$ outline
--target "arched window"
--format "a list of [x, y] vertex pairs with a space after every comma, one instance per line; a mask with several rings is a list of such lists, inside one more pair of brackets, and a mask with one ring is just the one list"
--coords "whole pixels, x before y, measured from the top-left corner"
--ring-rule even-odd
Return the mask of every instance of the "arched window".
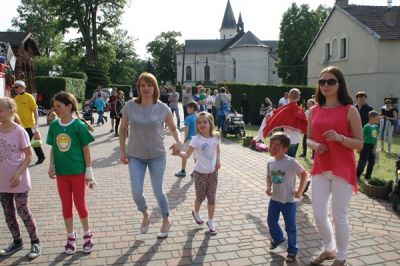
[[205, 81], [209, 81], [210, 79], [210, 69], [209, 65], [205, 65], [204, 68], [204, 79]]
[[192, 71], [191, 66], [187, 66], [186, 69], [186, 80], [188, 80], [188, 81], [192, 80]]
[[233, 79], [236, 80], [236, 61], [237, 60], [233, 59]]

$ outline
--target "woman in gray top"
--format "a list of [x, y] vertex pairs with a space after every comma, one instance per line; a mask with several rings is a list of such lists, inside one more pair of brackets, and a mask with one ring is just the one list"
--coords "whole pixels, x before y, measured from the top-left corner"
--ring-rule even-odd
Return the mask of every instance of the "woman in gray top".
[[[153, 190], [159, 205], [163, 219], [162, 225], [160, 231], [156, 237], [165, 239], [168, 235], [170, 224], [168, 217], [169, 213], [169, 203], [163, 188], [163, 181], [166, 164], [166, 151], [165, 146], [164, 123], [167, 124], [178, 146], [182, 144], [179, 132], [176, 128], [170, 108], [165, 104], [158, 100], [160, 92], [156, 78], [152, 74], [144, 72], [139, 77], [137, 84], [138, 97], [127, 102], [122, 110], [122, 116], [120, 130], [120, 159], [122, 163], [128, 164], [133, 198], [138, 208], [143, 214], [143, 218], [140, 230], [142, 234], [146, 233], [149, 228], [149, 215], [145, 197], [143, 193], [145, 172], [147, 167], [149, 168], [150, 178]], [[127, 151], [125, 143], [128, 126], [131, 131], [128, 138]]]

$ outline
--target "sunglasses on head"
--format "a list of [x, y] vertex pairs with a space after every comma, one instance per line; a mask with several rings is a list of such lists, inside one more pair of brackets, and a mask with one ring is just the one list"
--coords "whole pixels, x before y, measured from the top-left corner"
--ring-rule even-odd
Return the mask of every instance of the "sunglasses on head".
[[338, 81], [335, 79], [319, 79], [318, 82], [319, 86], [324, 86], [326, 84], [329, 86], [333, 86], [337, 84]]

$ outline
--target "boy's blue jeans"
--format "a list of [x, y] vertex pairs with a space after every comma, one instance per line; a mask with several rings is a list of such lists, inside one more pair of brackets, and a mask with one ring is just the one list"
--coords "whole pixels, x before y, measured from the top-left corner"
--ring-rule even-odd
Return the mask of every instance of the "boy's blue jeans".
[[144, 196], [144, 179], [147, 166], [149, 169], [152, 188], [158, 202], [161, 212], [163, 219], [169, 215], [169, 205], [167, 197], [163, 189], [163, 183], [164, 173], [166, 166], [166, 159], [165, 155], [159, 157], [154, 159], [144, 160], [137, 158], [129, 157], [129, 169], [131, 185], [132, 192], [133, 198], [136, 204], [139, 211], [144, 212], [148, 209], [147, 205], [146, 200]]
[[271, 199], [269, 203], [267, 220], [270, 233], [273, 242], [278, 244], [285, 240], [282, 229], [279, 224], [279, 217], [281, 212], [283, 216], [285, 223], [285, 230], [287, 234], [288, 240], [288, 247], [287, 252], [291, 254], [297, 254], [298, 249], [297, 242], [296, 214], [296, 202], [282, 203], [278, 202]]

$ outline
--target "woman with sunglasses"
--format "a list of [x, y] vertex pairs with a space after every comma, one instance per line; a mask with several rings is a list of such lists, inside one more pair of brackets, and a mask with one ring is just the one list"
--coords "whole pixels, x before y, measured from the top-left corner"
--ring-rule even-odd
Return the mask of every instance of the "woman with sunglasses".
[[381, 108], [380, 131], [381, 145], [381, 150], [384, 151], [384, 143], [387, 142], [388, 149], [388, 153], [391, 153], [391, 149], [393, 134], [394, 125], [397, 119], [398, 113], [397, 115], [397, 110], [393, 105], [391, 100], [390, 99], [386, 99], [385, 101], [385, 105]]
[[[346, 265], [349, 239], [349, 225], [347, 213], [353, 191], [357, 191], [355, 150], [360, 150], [363, 144], [361, 122], [358, 110], [352, 105], [352, 101], [348, 93], [344, 77], [341, 71], [337, 67], [331, 66], [322, 70], [320, 76], [316, 90], [317, 105], [311, 109], [308, 117], [307, 140], [308, 147], [315, 151], [314, 162], [311, 172], [312, 180], [312, 198], [313, 212], [319, 232], [323, 240], [324, 250], [319, 256], [312, 259], [311, 264], [316, 266], [326, 260], [335, 260], [332, 265]], [[335, 232], [329, 218], [328, 214], [330, 197], [332, 200], [332, 214]]]

